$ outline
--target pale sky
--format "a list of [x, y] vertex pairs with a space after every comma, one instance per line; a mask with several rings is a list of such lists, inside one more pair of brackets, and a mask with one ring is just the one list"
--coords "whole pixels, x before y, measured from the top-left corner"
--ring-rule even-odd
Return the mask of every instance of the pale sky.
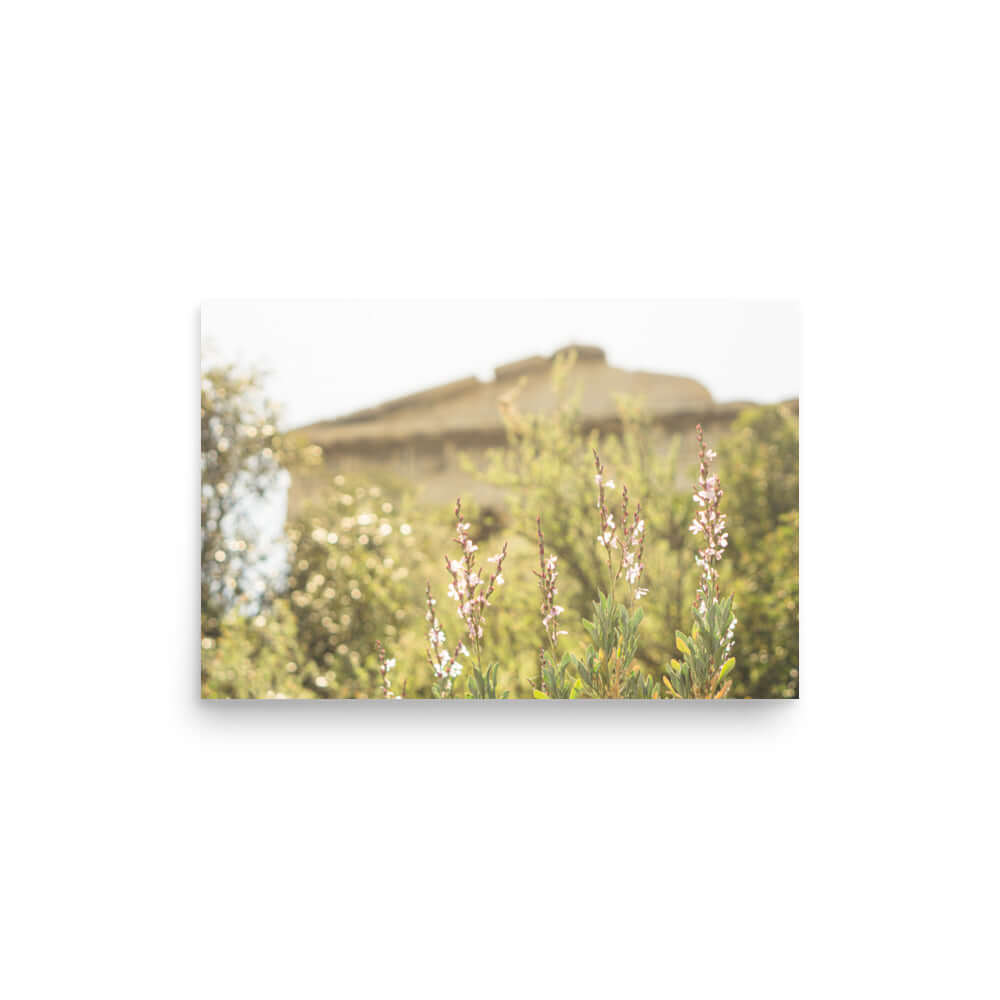
[[623, 368], [691, 376], [706, 385], [717, 401], [746, 400], [769, 403], [799, 395], [801, 384], [801, 317], [796, 303], [757, 301], [418, 301], [212, 301], [202, 305], [202, 337], [219, 360], [252, 364], [270, 371], [267, 392], [283, 407], [286, 425], [292, 427], [340, 415], [472, 374], [488, 379], [496, 366], [534, 354], [547, 355], [570, 343], [602, 346], [610, 364]]

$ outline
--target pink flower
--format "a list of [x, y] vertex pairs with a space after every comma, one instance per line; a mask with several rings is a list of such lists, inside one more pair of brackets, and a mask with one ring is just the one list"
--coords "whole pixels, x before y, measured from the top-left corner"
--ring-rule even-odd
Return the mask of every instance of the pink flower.
[[700, 423], [696, 428], [699, 445], [699, 475], [693, 499], [702, 509], [698, 510], [689, 528], [693, 535], [704, 535], [704, 544], [695, 561], [702, 571], [696, 603], [704, 603], [710, 594], [719, 597], [718, 570], [714, 564], [721, 561], [724, 550], [728, 544], [728, 535], [726, 531], [726, 515], [719, 511], [719, 504], [724, 493], [719, 477], [710, 473], [710, 464], [717, 456], [715, 451], [705, 447], [702, 429]]
[[485, 619], [485, 611], [495, 587], [503, 584], [502, 565], [507, 549], [506, 542], [499, 554], [492, 557], [487, 561], [496, 563], [496, 570], [487, 580], [476, 563], [474, 553], [479, 550], [468, 534], [470, 524], [462, 520], [460, 498], [456, 504], [456, 541], [462, 549], [463, 558], [459, 560], [445, 558], [446, 566], [452, 578], [448, 594], [459, 605], [458, 611], [469, 638], [478, 644], [483, 635], [482, 623]]
[[[622, 497], [620, 505], [621, 526], [617, 524], [614, 512], [608, 507], [604, 489], [614, 489], [614, 480], [604, 478], [604, 469], [598, 453], [594, 449], [595, 477], [599, 491], [597, 506], [600, 513], [601, 528], [596, 540], [606, 549], [610, 588], [613, 594], [615, 584], [624, 572], [627, 582], [632, 586], [637, 584], [644, 567], [643, 558], [645, 523], [640, 514], [641, 506], [637, 504], [634, 513], [630, 512], [628, 486], [623, 483], [621, 489]], [[616, 560], [612, 554], [614, 550], [620, 550], [622, 556]]]
[[554, 650], [559, 636], [567, 632], [558, 629], [558, 618], [565, 611], [563, 607], [555, 604], [554, 599], [557, 592], [556, 582], [558, 577], [557, 558], [554, 554], [546, 555], [543, 533], [539, 516], [536, 520], [539, 549], [539, 570], [534, 573], [538, 577], [541, 596], [542, 625]]

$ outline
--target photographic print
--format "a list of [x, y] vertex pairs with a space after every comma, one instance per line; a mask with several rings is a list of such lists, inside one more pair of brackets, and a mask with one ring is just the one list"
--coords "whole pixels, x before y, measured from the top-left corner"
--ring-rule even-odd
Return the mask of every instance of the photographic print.
[[801, 341], [799, 309], [782, 302], [348, 301], [340, 302], [208, 302], [202, 308], [201, 407], [201, 692], [205, 699], [789, 699], [798, 697], [798, 423]]

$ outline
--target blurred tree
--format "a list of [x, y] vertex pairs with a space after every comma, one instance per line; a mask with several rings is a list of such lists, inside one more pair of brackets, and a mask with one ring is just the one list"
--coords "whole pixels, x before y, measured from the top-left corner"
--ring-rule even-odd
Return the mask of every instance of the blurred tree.
[[[422, 622], [422, 576], [415, 571], [421, 560], [413, 527], [404, 512], [406, 500], [376, 485], [347, 487], [344, 475], [336, 475], [325, 495], [315, 498], [288, 526], [289, 554], [288, 592], [302, 648], [324, 674], [324, 685], [315, 693], [326, 697], [374, 697], [381, 687], [374, 641], [380, 640], [393, 656], [399, 650], [401, 634], [417, 621]], [[413, 640], [406, 648], [411, 654], [394, 674], [393, 683], [399, 688], [406, 680], [410, 696], [417, 694], [421, 680], [429, 688], [430, 679]]]
[[274, 600], [267, 614], [246, 615], [235, 609], [224, 616], [216, 636], [202, 635], [202, 697], [209, 698], [312, 698], [324, 690], [327, 682], [322, 671], [306, 657], [297, 639], [297, 624], [286, 600]]
[[789, 406], [779, 405], [752, 408], [743, 412], [718, 447], [721, 474], [726, 492], [724, 506], [729, 518], [730, 546], [723, 564], [725, 585], [735, 596], [737, 665], [731, 697], [791, 698], [798, 697], [799, 651], [798, 578], [798, 417]]
[[261, 517], [268, 503], [274, 502], [285, 483], [286, 466], [307, 458], [308, 449], [278, 431], [279, 410], [263, 393], [261, 372], [253, 371], [242, 373], [233, 365], [203, 368], [201, 386], [201, 599], [203, 635], [218, 635], [224, 615], [239, 603], [250, 609], [265, 608], [271, 596], [268, 574], [261, 572], [268, 553], [262, 552]]

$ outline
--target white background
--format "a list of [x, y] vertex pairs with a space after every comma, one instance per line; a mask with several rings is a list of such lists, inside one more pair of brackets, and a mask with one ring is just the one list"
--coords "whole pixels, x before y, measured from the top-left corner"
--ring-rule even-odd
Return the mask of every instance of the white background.
[[801, 315], [798, 303], [724, 300], [679, 301], [619, 300], [350, 300], [203, 302], [200, 312], [204, 356], [212, 363], [233, 362], [264, 368], [268, 396], [282, 407], [283, 419], [292, 427], [323, 420], [471, 375], [492, 382], [495, 366], [539, 354], [551, 354], [572, 343], [602, 347], [610, 365], [627, 370], [660, 372], [695, 378], [719, 401], [779, 402], [801, 395]]
[[[4, 472], [3, 805], [3, 994], [12, 997], [996, 996], [996, 901], [995, 364], [998, 258], [995, 31], [989, 3], [515, 3], [223, 4], [8, 3], [0, 16]], [[763, 297], [801, 300], [805, 329], [802, 417], [802, 698], [799, 703], [652, 706], [281, 704], [197, 703], [197, 307], [202, 298], [337, 297]]]

